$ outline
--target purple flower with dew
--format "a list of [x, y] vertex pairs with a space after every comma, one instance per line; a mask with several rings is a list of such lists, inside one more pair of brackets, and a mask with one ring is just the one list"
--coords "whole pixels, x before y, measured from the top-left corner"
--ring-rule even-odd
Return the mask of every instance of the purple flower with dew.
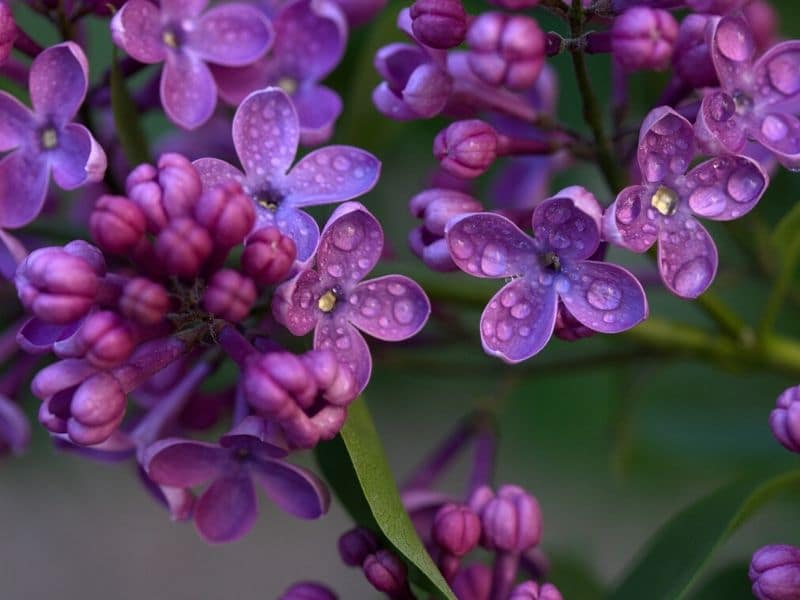
[[102, 148], [83, 125], [70, 122], [85, 99], [88, 82], [88, 65], [86, 57], [79, 46], [70, 41], [45, 49], [34, 59], [29, 72], [29, 89], [33, 112], [8, 93], [0, 91], [0, 152], [12, 151], [4, 156], [0, 163], [0, 227], [21, 227], [36, 218], [43, 208], [50, 172], [57, 184], [64, 189], [74, 189], [89, 182], [99, 181], [105, 173], [106, 157]]
[[709, 153], [727, 152], [740, 154], [749, 140], [753, 139], [773, 153], [780, 163], [791, 170], [800, 169], [800, 120], [794, 115], [797, 102], [800, 98], [800, 41], [780, 42], [755, 61], [756, 45], [750, 26], [743, 17], [720, 18], [710, 29], [709, 45], [721, 88], [704, 96], [696, 124], [696, 132], [699, 143]]
[[207, 0], [162, 0], [159, 6], [147, 0], [129, 0], [114, 16], [111, 22], [112, 37], [115, 43], [136, 60], [147, 64], [164, 62], [160, 83], [161, 102], [168, 117], [183, 128], [192, 129], [201, 125], [209, 119], [214, 111], [217, 99], [217, 87], [207, 63], [230, 66], [243, 66], [254, 62], [266, 53], [272, 44], [273, 34], [269, 20], [257, 8], [241, 3], [222, 4], [205, 11]]
[[332, 134], [335, 121], [342, 111], [342, 101], [336, 92], [320, 83], [341, 61], [346, 46], [348, 31], [345, 17], [338, 5], [330, 0], [295, 0], [282, 5], [274, 16], [275, 41], [269, 54], [249, 66], [241, 67], [213, 67], [212, 71], [219, 88], [220, 97], [236, 106], [250, 93], [271, 86], [281, 87], [290, 97], [299, 116], [300, 142], [305, 145], [313, 145], [325, 142]]
[[159, 485], [181, 488], [190, 488], [211, 482], [198, 499], [194, 512], [194, 521], [200, 535], [209, 542], [218, 543], [233, 541], [245, 535], [254, 525], [257, 515], [257, 505], [254, 481], [258, 483], [268, 498], [289, 514], [306, 519], [316, 519], [328, 511], [329, 495], [324, 483], [309, 471], [281, 460], [286, 454], [285, 447], [265, 433], [263, 420], [257, 417], [247, 417], [216, 444], [172, 438], [160, 440], [146, 450], [143, 462], [148, 476]]
[[380, 174], [380, 162], [371, 154], [355, 147], [336, 145], [320, 148], [307, 155], [291, 168], [299, 143], [300, 128], [297, 113], [288, 95], [279, 88], [269, 88], [249, 95], [238, 108], [233, 121], [232, 134], [238, 156], [244, 168], [244, 174], [226, 162], [212, 158], [199, 159], [194, 163], [206, 188], [233, 180], [240, 181], [256, 205], [257, 215], [256, 229], [273, 225], [295, 242], [298, 261], [306, 261], [314, 253], [319, 237], [319, 230], [315, 220], [300, 208], [308, 206], [339, 202], [360, 196], [373, 188]]
[[697, 220], [696, 216], [725, 221], [741, 217], [754, 207], [767, 188], [768, 177], [758, 163], [744, 156], [718, 156], [700, 164], [687, 173], [687, 169], [694, 157], [694, 135], [691, 123], [669, 107], [659, 107], [649, 113], [641, 127], [637, 157], [643, 183], [622, 190], [606, 212], [604, 219], [604, 237], [610, 241], [636, 252], [643, 252], [658, 241], [658, 263], [662, 281], [671, 292], [683, 298], [696, 298], [710, 286], [715, 276], [718, 263], [717, 249], [712, 238]]
[[295, 335], [304, 335], [314, 329], [314, 347], [333, 351], [339, 361], [348, 366], [354, 374], [358, 390], [363, 390], [369, 380], [372, 360], [368, 347], [359, 329], [381, 340], [396, 341], [407, 339], [420, 331], [430, 315], [430, 303], [421, 286], [403, 275], [389, 275], [365, 281], [361, 281], [377, 264], [383, 248], [383, 232], [377, 219], [360, 203], [350, 202], [338, 207], [322, 231], [314, 267], [304, 269], [278, 290], [273, 302], [273, 315]]
[[800, 386], [795, 386], [787, 389], [778, 396], [775, 407], [772, 411], [769, 418], [769, 424], [774, 436], [784, 447], [793, 452], [800, 453]]
[[755, 597], [759, 600], [796, 600], [800, 587], [800, 548], [788, 545], [769, 545], [761, 548], [753, 555], [749, 570], [749, 576], [752, 583], [752, 590]]
[[605, 333], [617, 333], [631, 328], [647, 317], [648, 309], [644, 291], [634, 276], [622, 267], [589, 259], [600, 244], [600, 218], [602, 210], [593, 195], [578, 187], [566, 189], [537, 207], [532, 216], [533, 237], [528, 236], [506, 217], [492, 213], [478, 213], [451, 220], [446, 229], [446, 237], [452, 258], [459, 268], [470, 275], [485, 278], [513, 278], [490, 301], [481, 317], [480, 331], [484, 350], [512, 364], [536, 355], [546, 344], [554, 331], [559, 299], [576, 319], [591, 329]]

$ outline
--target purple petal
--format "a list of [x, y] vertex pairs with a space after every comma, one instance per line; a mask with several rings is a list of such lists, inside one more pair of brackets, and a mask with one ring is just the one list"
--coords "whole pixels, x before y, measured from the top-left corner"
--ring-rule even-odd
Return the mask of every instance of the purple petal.
[[694, 131], [689, 121], [669, 107], [662, 106], [655, 109], [648, 114], [641, 127], [637, 155], [638, 162], [643, 178], [649, 182], [660, 182], [669, 176], [676, 176], [684, 174], [694, 156]]
[[328, 140], [333, 133], [334, 123], [341, 113], [342, 109], [342, 101], [338, 94], [330, 88], [315, 84], [311, 84], [302, 87], [296, 91], [292, 97], [298, 115], [300, 130], [300, 140], [303, 145], [310, 146], [320, 144]]
[[759, 103], [768, 104], [773, 104], [781, 102], [794, 102], [800, 98], [800, 41], [794, 40], [777, 44], [769, 49], [758, 61], [754, 68], [755, 77], [759, 85], [755, 89]]
[[18, 264], [24, 260], [27, 255], [27, 251], [18, 239], [0, 229], [0, 275], [9, 280], [14, 278]]
[[26, 321], [17, 334], [17, 342], [23, 350], [32, 354], [39, 354], [51, 351], [54, 343], [67, 338], [74, 334], [78, 329], [81, 321], [65, 324], [58, 324], [46, 323], [34, 317]]
[[418, 119], [419, 115], [414, 111], [392, 90], [386, 82], [382, 82], [373, 90], [372, 99], [375, 106], [383, 115], [394, 120], [401, 121], [406, 121]]
[[323, 482], [310, 471], [283, 461], [267, 459], [251, 462], [251, 474], [261, 486], [269, 499], [285, 511], [297, 517], [305, 519], [316, 519], [327, 512], [331, 500], [327, 488]]
[[214, 158], [202, 158], [192, 162], [199, 175], [204, 189], [209, 189], [217, 185], [224, 184], [233, 181], [242, 181], [244, 178], [244, 174], [236, 168], [225, 161]]
[[156, 442], [148, 447], [144, 453], [142, 463], [149, 477], [155, 482], [161, 485], [183, 488], [189, 488], [203, 483], [217, 476], [225, 463], [228, 452], [217, 445], [203, 442], [189, 441], [176, 438], [169, 438]]
[[349, 312], [349, 319], [355, 326], [372, 336], [382, 340], [395, 341], [404, 340], [418, 333], [426, 323], [431, 310], [429, 301], [424, 291], [416, 282], [402, 275], [389, 275], [360, 283], [353, 291], [348, 300], [352, 307]]
[[429, 59], [425, 52], [418, 47], [403, 43], [394, 43], [383, 47], [375, 54], [374, 65], [376, 70], [386, 81], [391, 89], [399, 93], [405, 86], [409, 78], [415, 69], [422, 64], [426, 63]]
[[290, 171], [286, 180], [287, 195], [285, 200], [296, 206], [307, 206], [345, 201], [359, 196], [367, 192], [375, 186], [380, 174], [381, 162], [368, 152], [351, 146], [328, 146], [312, 152], [299, 161]]
[[212, 543], [220, 543], [234, 541], [248, 533], [255, 523], [257, 516], [257, 502], [254, 487], [250, 478], [243, 470], [235, 475], [218, 478], [200, 497], [195, 506], [194, 519], [197, 530], [204, 539]]
[[613, 243], [637, 252], [644, 252], [652, 246], [656, 239], [658, 232], [657, 222], [651, 208], [651, 202], [652, 192], [648, 186], [632, 186], [622, 190], [614, 202], [607, 209], [604, 217], [603, 230], [605, 238]]
[[172, 52], [168, 54], [161, 76], [160, 91], [162, 105], [169, 119], [185, 129], [193, 129], [200, 126], [210, 118], [215, 109], [217, 97], [216, 84], [206, 64], [200, 60], [183, 53]]
[[251, 183], [269, 182], [284, 175], [294, 160], [297, 151], [299, 138], [299, 125], [296, 112], [287, 94], [279, 88], [270, 88], [250, 94], [237, 109], [233, 122], [233, 138], [238, 156]]
[[498, 177], [493, 181], [490, 194], [492, 199], [492, 206], [502, 209], [530, 209], [534, 207], [547, 197], [554, 164], [552, 157], [525, 157], [510, 159], [506, 164]]
[[5, 156], [0, 162], [0, 227], [15, 228], [28, 224], [38, 216], [44, 204], [47, 189], [48, 177], [47, 161], [45, 157], [28, 151], [24, 149], [19, 149]]
[[38, 115], [52, 119], [57, 124], [66, 123], [76, 114], [86, 95], [88, 83], [88, 62], [81, 48], [73, 42], [65, 42], [43, 50], [32, 63], [29, 75], [29, 89], [33, 108]]
[[681, 196], [686, 197], [692, 210], [700, 216], [722, 221], [735, 219], [749, 212], [760, 199], [767, 187], [768, 178], [757, 162], [745, 157], [736, 156], [714, 158], [699, 165], [688, 174], [686, 183], [681, 191]]
[[638, 280], [624, 268], [609, 263], [590, 261], [580, 261], [566, 270], [568, 285], [566, 291], [559, 291], [559, 296], [573, 316], [584, 325], [595, 331], [606, 333], [617, 333], [635, 326], [647, 317], [648, 307], [644, 291]]
[[562, 259], [586, 259], [596, 251], [600, 241], [599, 220], [599, 214], [589, 214], [578, 208], [575, 201], [570, 198], [557, 197], [546, 200], [535, 209], [532, 219], [535, 238], [558, 255]]
[[548, 342], [554, 329], [557, 312], [557, 294], [551, 283], [543, 283], [534, 277], [523, 277], [514, 280], [504, 286], [489, 302], [483, 312], [480, 322], [480, 331], [483, 348], [488, 354], [496, 356], [509, 363], [520, 362], [538, 353]]
[[44, 400], [61, 392], [68, 391], [99, 371], [99, 369], [82, 359], [64, 359], [49, 365], [38, 372], [31, 382], [31, 391], [37, 398]]
[[268, 423], [262, 417], [254, 416], [248, 416], [226, 434], [220, 438], [220, 445], [225, 448], [241, 448], [265, 456], [273, 458], [282, 458], [288, 455], [288, 451], [286, 441], [278, 428], [272, 423]]
[[59, 134], [58, 146], [54, 149], [50, 157], [50, 163], [54, 179], [59, 186], [68, 190], [74, 189], [88, 182], [97, 182], [103, 178], [107, 164], [106, 155], [102, 148], [87, 129], [82, 125], [70, 123]]
[[275, 293], [272, 304], [272, 310], [276, 320], [285, 326], [293, 335], [300, 336], [309, 333], [316, 325], [322, 314], [318, 307], [318, 302], [321, 295], [328, 289], [321, 280], [318, 271], [311, 269], [307, 269], [299, 273], [291, 280], [280, 286]]
[[161, 8], [164, 14], [171, 19], [182, 20], [187, 18], [199, 16], [208, 4], [208, 0], [161, 0]]
[[6, 448], [15, 454], [22, 452], [27, 446], [29, 442], [31, 432], [29, 423], [24, 413], [18, 405], [4, 395], [0, 395], [0, 453]]
[[696, 138], [702, 150], [709, 154], [736, 153], [742, 151], [747, 141], [746, 131], [747, 127], [745, 119], [737, 114], [734, 99], [725, 92], [712, 92], [704, 97], [696, 120], [695, 127]]
[[370, 350], [363, 336], [347, 320], [347, 316], [341, 312], [328, 316], [319, 321], [315, 330], [314, 349], [328, 349], [334, 352], [338, 361], [350, 368], [354, 376], [359, 393], [365, 388], [370, 378], [372, 367], [372, 360]]
[[128, 0], [114, 16], [111, 22], [112, 37], [115, 44], [121, 47], [132, 57], [140, 62], [148, 64], [165, 61], [166, 53], [162, 36], [162, 25], [160, 9], [149, 0]]
[[303, 211], [282, 203], [276, 211], [260, 207], [257, 211], [257, 220], [256, 229], [271, 225], [275, 225], [282, 233], [292, 239], [295, 243], [298, 261], [302, 263], [308, 260], [314, 253], [318, 245], [320, 233], [318, 224], [312, 217]]
[[8, 93], [0, 92], [0, 147], [0, 152], [7, 151], [30, 142], [35, 125], [34, 117], [30, 110]]
[[764, 117], [755, 133], [756, 140], [773, 153], [778, 161], [784, 166], [793, 170], [800, 168], [800, 121], [794, 115], [787, 113], [771, 113]]
[[693, 299], [703, 293], [711, 284], [715, 276], [718, 264], [718, 254], [713, 240], [703, 226], [691, 215], [680, 210], [671, 218], [663, 220], [658, 247], [658, 262], [662, 280], [669, 290], [679, 297]]
[[272, 28], [265, 15], [255, 7], [240, 3], [215, 6], [201, 17], [187, 39], [187, 44], [195, 54], [204, 60], [217, 64], [231, 66], [242, 66], [253, 62], [265, 54], [270, 47], [273, 39]]
[[747, 21], [740, 17], [724, 17], [713, 25], [710, 47], [713, 61], [723, 90], [729, 91], [747, 89], [752, 85], [752, 62], [756, 48], [751, 29]]
[[219, 97], [225, 102], [233, 106], [238, 106], [251, 93], [269, 86], [279, 80], [280, 74], [270, 52], [264, 57], [248, 65], [240, 67], [229, 67], [214, 65], [210, 65], [213, 74], [218, 86]]
[[384, 236], [379, 222], [364, 206], [356, 202], [349, 202], [339, 206], [330, 217], [321, 234], [317, 254], [317, 268], [324, 284], [340, 284], [347, 290], [351, 288], [373, 269], [382, 254]]
[[458, 267], [467, 273], [476, 277], [489, 278], [505, 278], [525, 273], [538, 268], [536, 247], [534, 241], [507, 218], [494, 213], [473, 213], [459, 219], [451, 219], [446, 228], [446, 237], [451, 256]]

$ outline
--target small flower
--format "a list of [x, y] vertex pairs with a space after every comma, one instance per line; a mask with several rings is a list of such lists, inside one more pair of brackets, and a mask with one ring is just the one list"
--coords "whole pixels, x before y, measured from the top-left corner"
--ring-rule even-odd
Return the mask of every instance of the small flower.
[[206, 189], [221, 183], [239, 180], [256, 205], [256, 227], [274, 226], [295, 242], [298, 261], [305, 261], [314, 253], [319, 237], [319, 229], [313, 218], [299, 208], [303, 207], [338, 202], [362, 195], [374, 187], [380, 172], [380, 163], [372, 154], [352, 146], [328, 146], [312, 151], [291, 168], [297, 151], [300, 131], [297, 113], [287, 94], [279, 88], [270, 88], [250, 94], [237, 109], [233, 122], [232, 134], [238, 156], [244, 168], [244, 174], [226, 162], [212, 158], [203, 158], [194, 162]]
[[773, 545], [761, 548], [752, 557], [749, 572], [753, 593], [758, 600], [795, 600], [800, 592], [800, 549], [790, 545]]
[[669, 11], [644, 7], [633, 7], [615, 18], [612, 28], [612, 49], [615, 60], [628, 71], [644, 69], [661, 70], [669, 65], [678, 32], [678, 24]]
[[780, 443], [790, 451], [800, 453], [800, 401], [800, 386], [795, 386], [787, 389], [778, 396], [776, 404], [776, 408], [772, 410], [769, 420], [771, 430]]
[[283, 324], [295, 335], [303, 335], [315, 329], [314, 348], [331, 349], [340, 361], [351, 368], [359, 391], [365, 388], [371, 373], [371, 357], [368, 347], [359, 329], [381, 340], [398, 341], [409, 338], [422, 329], [430, 313], [430, 302], [418, 284], [403, 275], [389, 275], [366, 281], [361, 281], [376, 265], [383, 249], [383, 232], [377, 220], [360, 203], [350, 202], [337, 207], [322, 233], [313, 268], [304, 269], [280, 288], [273, 302], [273, 312], [277, 320]]
[[495, 493], [485, 486], [474, 491], [470, 499], [470, 508], [480, 517], [482, 530], [481, 537], [481, 544], [488, 549], [509, 552], [522, 553], [538, 544], [541, 536], [541, 512], [537, 499], [520, 487], [512, 485], [504, 485]]
[[480, 329], [483, 346], [486, 352], [513, 363], [527, 359], [539, 352], [551, 337], [555, 326], [559, 298], [579, 322], [595, 330], [606, 333], [616, 333], [633, 327], [647, 317], [647, 302], [641, 284], [626, 270], [613, 264], [588, 260], [600, 244], [599, 218], [601, 209], [593, 196], [581, 188], [569, 188], [536, 207], [532, 218], [534, 237], [528, 236], [507, 218], [493, 213], [479, 213], [465, 216], [449, 223], [446, 236], [452, 258], [460, 269], [473, 276], [485, 278], [513, 278], [490, 301], [482, 315]]
[[88, 65], [86, 57], [79, 46], [70, 41], [43, 50], [32, 63], [29, 74], [29, 88], [33, 112], [8, 93], [0, 91], [0, 152], [11, 151], [0, 162], [0, 227], [20, 227], [29, 223], [41, 212], [45, 199], [50, 172], [58, 186], [68, 190], [102, 179], [106, 168], [106, 157], [104, 151], [84, 126], [70, 122], [85, 99], [88, 82]]
[[669, 107], [659, 107], [649, 113], [641, 128], [638, 151], [638, 163], [643, 183], [623, 189], [606, 212], [604, 219], [604, 236], [610, 241], [636, 252], [643, 252], [658, 241], [658, 263], [662, 281], [671, 292], [683, 298], [696, 298], [710, 286], [716, 273], [718, 262], [717, 249], [711, 236], [696, 219], [695, 215], [723, 221], [739, 218], [753, 208], [766, 190], [769, 178], [758, 163], [744, 156], [720, 156], [707, 161], [686, 172], [694, 155], [694, 136], [691, 124]]

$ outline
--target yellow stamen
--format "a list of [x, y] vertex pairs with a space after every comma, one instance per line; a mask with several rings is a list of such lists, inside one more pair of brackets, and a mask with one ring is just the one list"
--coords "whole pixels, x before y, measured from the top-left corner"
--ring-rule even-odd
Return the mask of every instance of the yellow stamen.
[[674, 214], [677, 209], [679, 201], [677, 193], [673, 190], [664, 186], [660, 186], [651, 198], [651, 206], [657, 210], [661, 215], [668, 216]]

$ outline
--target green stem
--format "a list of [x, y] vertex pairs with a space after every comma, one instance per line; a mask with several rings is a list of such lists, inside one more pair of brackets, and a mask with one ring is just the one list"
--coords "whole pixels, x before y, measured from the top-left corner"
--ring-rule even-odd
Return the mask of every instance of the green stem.
[[776, 322], [785, 300], [790, 290], [791, 284], [800, 259], [800, 235], [795, 235], [781, 256], [780, 269], [775, 280], [763, 312], [759, 327], [759, 338], [763, 340], [770, 334]]
[[717, 325], [722, 332], [749, 345], [754, 343], [755, 337], [749, 325], [731, 309], [717, 296], [712, 293], [706, 292], [694, 301]]

